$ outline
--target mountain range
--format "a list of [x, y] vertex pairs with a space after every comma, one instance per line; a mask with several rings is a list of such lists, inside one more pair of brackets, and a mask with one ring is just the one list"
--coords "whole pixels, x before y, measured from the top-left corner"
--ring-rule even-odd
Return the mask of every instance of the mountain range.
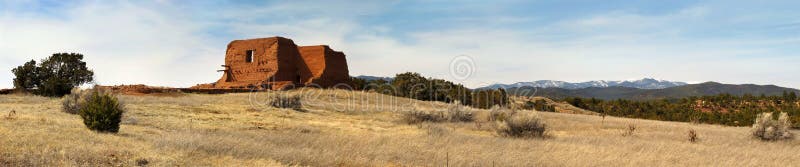
[[660, 89], [643, 89], [619, 86], [609, 87], [590, 87], [578, 89], [569, 89], [553, 87], [547, 88], [526, 87], [506, 88], [506, 91], [510, 94], [525, 96], [541, 96], [555, 99], [559, 99], [567, 97], [572, 97], [595, 98], [609, 100], [617, 99], [640, 100], [666, 99], [675, 98], [681, 98], [695, 96], [705, 96], [716, 95], [725, 93], [738, 96], [748, 94], [758, 96], [763, 94], [768, 96], [775, 95], [781, 95], [785, 92], [791, 92], [800, 93], [800, 90], [790, 88], [786, 88], [773, 85], [765, 85], [743, 84], [739, 85], [731, 84], [725, 84], [714, 82], [707, 82], [698, 84], [690, 84]]
[[395, 78], [391, 77], [387, 77], [371, 76], [363, 75], [355, 76], [355, 78], [357, 78], [362, 79], [368, 81], [378, 80], [383, 79], [381, 80], [389, 81], [389, 82], [393, 80]]
[[527, 87], [550, 88], [576, 89], [580, 89], [594, 87], [602, 88], [609, 87], [622, 87], [644, 89], [660, 89], [679, 86], [687, 85], [687, 83], [683, 82], [668, 81], [664, 80], [659, 80], [651, 78], [645, 78], [638, 80], [612, 81], [599, 80], [597, 81], [591, 81], [576, 83], [566, 82], [562, 81], [546, 80], [542, 80], [530, 82], [519, 82], [511, 84], [495, 84], [483, 87], [477, 89], [487, 89], [508, 88]]
[[[794, 92], [800, 94], [800, 90], [791, 88], [780, 87], [775, 85], [735, 84], [726, 84], [714, 82], [708, 82], [696, 84], [688, 84], [684, 82], [669, 81], [650, 78], [645, 78], [638, 80], [612, 81], [603, 80], [574, 83], [561, 81], [547, 80], [542, 80], [530, 82], [519, 82], [511, 84], [494, 84], [476, 89], [491, 89], [504, 88], [510, 95], [527, 96], [536, 96], [547, 97], [553, 99], [561, 99], [567, 97], [595, 98], [609, 100], [619, 99], [638, 100], [668, 99], [689, 97], [694, 96], [706, 96], [723, 94], [724, 93], [739, 96], [747, 94], [758, 96], [763, 94], [768, 96], [777, 95], [781, 95], [785, 92]], [[380, 79], [391, 81], [392, 77], [363, 76], [356, 77], [366, 80], [375, 80]]]

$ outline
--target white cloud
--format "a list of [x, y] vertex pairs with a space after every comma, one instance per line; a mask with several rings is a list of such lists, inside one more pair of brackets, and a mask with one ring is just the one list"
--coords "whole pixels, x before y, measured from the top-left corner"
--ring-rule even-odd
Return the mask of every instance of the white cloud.
[[[218, 55], [225, 52], [215, 48], [225, 48], [209, 45], [210, 41], [203, 36], [200, 27], [193, 23], [183, 22], [181, 18], [175, 18], [171, 14], [128, 3], [107, 3], [92, 2], [74, 6], [61, 16], [55, 17], [6, 15], [0, 20], [0, 24], [13, 26], [3, 26], [0, 50], [2, 55], [9, 55], [0, 68], [10, 69], [29, 59], [39, 60], [55, 52], [76, 52], [84, 54], [88, 65], [96, 72], [96, 82], [103, 84], [144, 84], [178, 86], [190, 86], [196, 83], [209, 82], [218, 77], [212, 68], [222, 60]], [[0, 87], [11, 87], [10, 79], [0, 82]]]
[[[40, 59], [54, 52], [71, 51], [85, 53], [91, 67], [97, 71], [98, 82], [105, 84], [142, 84], [173, 86], [184, 86], [215, 81], [219, 76], [215, 69], [224, 60], [225, 42], [235, 39], [280, 36], [291, 38], [299, 45], [326, 44], [347, 54], [351, 75], [367, 75], [388, 76], [407, 71], [419, 72], [423, 75], [453, 80], [448, 74], [451, 59], [460, 55], [470, 55], [475, 61], [477, 72], [464, 84], [474, 87], [485, 83], [526, 81], [542, 79], [573, 81], [600, 80], [619, 80], [629, 78], [653, 77], [682, 81], [706, 81], [711, 80], [729, 83], [777, 84], [783, 86], [799, 87], [800, 79], [793, 79], [791, 75], [800, 71], [792, 62], [797, 62], [799, 55], [792, 55], [771, 47], [798, 43], [799, 37], [772, 38], [766, 37], [696, 37], [696, 28], [714, 28], [727, 21], [714, 18], [718, 11], [708, 6], [692, 7], [664, 14], [647, 15], [626, 11], [614, 11], [582, 17], [571, 18], [524, 28], [502, 28], [504, 24], [514, 24], [537, 19], [533, 17], [508, 16], [486, 17], [459, 17], [454, 20], [460, 24], [448, 29], [422, 30], [401, 29], [377, 23], [365, 23], [359, 18], [384, 11], [387, 5], [380, 3], [358, 3], [362, 6], [350, 7], [344, 3], [326, 4], [307, 2], [262, 6], [219, 7], [218, 11], [195, 18], [182, 9], [174, 9], [179, 5], [167, 1], [154, 5], [94, 2], [75, 6], [61, 17], [3, 15], [0, 24], [13, 26], [0, 26], [0, 61], [0, 69], [10, 69], [29, 59]], [[10, 72], [1, 72], [0, 87], [10, 87], [11, 81]], [[208, 33], [222, 33], [214, 37]]]

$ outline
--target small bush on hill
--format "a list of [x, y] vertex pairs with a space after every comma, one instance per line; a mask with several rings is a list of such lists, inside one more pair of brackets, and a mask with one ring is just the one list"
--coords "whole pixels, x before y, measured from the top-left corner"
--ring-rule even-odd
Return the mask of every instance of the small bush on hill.
[[302, 109], [302, 100], [300, 96], [298, 95], [292, 95], [292, 96], [280, 94], [273, 97], [272, 101], [270, 102], [271, 106], [275, 107], [276, 108], [288, 108], [296, 110], [298, 110]]
[[63, 97], [62, 100], [62, 111], [71, 114], [78, 114], [79, 110], [80, 110], [82, 105], [88, 97], [89, 96], [90, 96], [92, 91], [88, 90], [82, 90], [78, 88], [72, 90], [70, 94]]
[[473, 121], [473, 112], [472, 112], [466, 107], [462, 106], [460, 101], [453, 101], [455, 102], [451, 103], [448, 109], [447, 113], [449, 121], [454, 122], [469, 122]]
[[504, 108], [497, 105], [496, 105], [490, 109], [489, 114], [490, 112], [488, 120], [491, 121], [504, 121], [508, 119], [513, 115], [517, 113], [517, 111], [513, 109]]
[[443, 112], [436, 112], [421, 110], [415, 108], [414, 110], [403, 112], [402, 117], [404, 122], [411, 124], [419, 123], [424, 122], [443, 122], [447, 120]]
[[520, 112], [512, 114], [508, 119], [503, 121], [499, 121], [497, 132], [501, 135], [511, 137], [527, 138], [544, 137], [546, 133], [547, 127], [543, 120], [534, 112]]
[[118, 99], [112, 94], [98, 90], [93, 89], [89, 95], [85, 96], [84, 103], [80, 104], [79, 114], [83, 120], [84, 124], [91, 130], [99, 132], [109, 132], [114, 133], [118, 132], [121, 120], [124, 110]]
[[427, 111], [416, 109], [409, 111], [403, 113], [403, 121], [410, 124], [425, 122], [470, 122], [475, 120], [474, 114], [475, 113], [468, 108], [463, 106], [457, 101], [450, 105], [446, 111], [435, 110], [433, 111]]
[[555, 112], [556, 111], [555, 106], [551, 105], [548, 105], [546, 100], [542, 99], [537, 99], [539, 100], [531, 101], [526, 101], [524, 105], [523, 106], [524, 109], [540, 111], [553, 112]]
[[772, 113], [760, 113], [756, 118], [751, 130], [754, 137], [762, 140], [771, 141], [786, 139], [789, 139], [793, 137], [792, 133], [788, 130], [792, 127], [787, 113], [780, 113], [780, 114], [777, 120], [773, 119]]

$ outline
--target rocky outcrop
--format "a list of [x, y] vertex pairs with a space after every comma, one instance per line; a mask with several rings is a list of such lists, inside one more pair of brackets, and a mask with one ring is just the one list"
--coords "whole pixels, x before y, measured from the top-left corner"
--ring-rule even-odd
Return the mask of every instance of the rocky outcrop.
[[227, 48], [223, 70], [219, 70], [223, 76], [215, 83], [208, 85], [199, 85], [192, 88], [201, 89], [267, 89], [278, 90], [304, 86], [321, 87], [333, 87], [339, 84], [348, 84], [350, 79], [345, 56], [342, 52], [335, 51], [324, 45], [298, 47], [291, 39], [280, 37], [272, 37], [270, 38], [263, 38], [232, 41]]

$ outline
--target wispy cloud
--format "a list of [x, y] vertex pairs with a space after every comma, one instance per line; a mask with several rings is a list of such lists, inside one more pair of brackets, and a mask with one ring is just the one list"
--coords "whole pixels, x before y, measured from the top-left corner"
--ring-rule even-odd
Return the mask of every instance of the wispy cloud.
[[[793, 29], [795, 22], [787, 21], [800, 14], [757, 8], [750, 11], [733, 11], [726, 2], [707, 2], [654, 9], [649, 6], [629, 6], [622, 8], [598, 7], [594, 9], [570, 10], [571, 5], [541, 6], [522, 1], [510, 1], [497, 4], [464, 3], [460, 4], [432, 2], [405, 1], [336, 3], [308, 1], [288, 2], [259, 2], [248, 4], [225, 2], [204, 2], [192, 5], [170, 1], [142, 2], [99, 2], [91, 1], [43, 7], [49, 4], [30, 2], [6, 5], [16, 9], [3, 12], [0, 18], [0, 25], [0, 69], [9, 69], [0, 73], [0, 87], [11, 87], [11, 68], [30, 59], [40, 59], [54, 52], [80, 52], [86, 54], [88, 63], [97, 71], [98, 81], [103, 84], [132, 84], [137, 83], [171, 86], [187, 86], [216, 80], [220, 76], [215, 71], [224, 58], [225, 45], [232, 39], [278, 36], [292, 37], [299, 45], [327, 44], [346, 53], [352, 75], [370, 75], [387, 76], [406, 71], [420, 72], [428, 76], [449, 79], [449, 63], [455, 56], [464, 55], [472, 56], [478, 67], [473, 77], [462, 82], [470, 87], [487, 83], [523, 81], [546, 79], [573, 81], [598, 80], [617, 80], [629, 78], [652, 77], [683, 81], [717, 81], [731, 83], [777, 84], [783, 86], [800, 87], [800, 79], [792, 78], [800, 69], [792, 63], [800, 59], [796, 47], [800, 42], [800, 29]], [[542, 12], [525, 8], [556, 8], [570, 11], [569, 15], [554, 11]]]

